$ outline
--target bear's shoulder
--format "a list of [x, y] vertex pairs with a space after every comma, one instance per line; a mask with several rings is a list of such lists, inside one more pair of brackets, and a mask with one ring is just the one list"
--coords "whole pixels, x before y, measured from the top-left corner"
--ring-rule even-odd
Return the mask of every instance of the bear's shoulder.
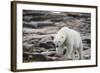
[[60, 30], [60, 32], [64, 32], [65, 30], [69, 30], [69, 28], [67, 27], [62, 27]]

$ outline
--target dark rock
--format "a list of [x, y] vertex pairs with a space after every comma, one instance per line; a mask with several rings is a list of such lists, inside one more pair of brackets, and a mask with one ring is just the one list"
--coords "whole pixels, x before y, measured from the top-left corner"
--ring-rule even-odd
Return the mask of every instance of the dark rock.
[[24, 53], [23, 54], [23, 58], [24, 60], [28, 60], [29, 55]]
[[92, 57], [90, 56], [85, 56], [82, 58], [86, 59], [90, 59]]
[[56, 47], [55, 46], [55, 44], [53, 42], [49, 41], [45, 43], [41, 43], [40, 42], [39, 47], [42, 47], [48, 49]]
[[90, 47], [83, 47], [83, 51], [86, 50], [90, 49], [88, 48]]
[[55, 18], [57, 19], [51, 19], [52, 22], [60, 22], [64, 20], [60, 18]]
[[91, 42], [91, 40], [89, 39], [84, 39], [82, 41], [87, 43], [88, 44], [92, 43]]
[[47, 48], [46, 43], [39, 43], [39, 45], [37, 46]]
[[44, 13], [40, 11], [36, 11], [28, 10], [24, 10], [23, 12], [23, 16], [44, 16]]
[[[55, 53], [53, 52], [45, 52], [41, 53], [33, 52], [35, 53], [24, 52], [24, 60], [30, 59], [31, 58], [32, 61], [50, 61], [54, 61], [54, 58], [53, 58], [49, 56], [47, 56]], [[30, 55], [31, 57], [29, 57]], [[33, 59], [34, 60], [32, 60], [32, 59]]]
[[37, 28], [39, 26], [31, 24], [27, 23], [28, 24], [24, 23], [23, 26], [24, 27], [33, 28]]

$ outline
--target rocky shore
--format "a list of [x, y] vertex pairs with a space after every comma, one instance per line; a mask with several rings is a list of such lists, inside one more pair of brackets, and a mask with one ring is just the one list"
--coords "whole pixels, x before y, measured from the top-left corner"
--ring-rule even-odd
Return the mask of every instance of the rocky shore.
[[83, 59], [86, 60], [90, 59], [91, 57], [91, 14], [87, 13], [64, 12], [57, 12], [45, 11], [23, 10], [23, 31], [22, 29], [23, 33], [23, 62], [27, 62], [42, 61], [56, 61], [63, 60], [59, 58], [55, 55], [55, 51], [54, 44], [52, 42], [54, 38], [54, 37], [59, 29], [65, 26], [75, 30], [79, 32], [80, 32], [83, 44]]

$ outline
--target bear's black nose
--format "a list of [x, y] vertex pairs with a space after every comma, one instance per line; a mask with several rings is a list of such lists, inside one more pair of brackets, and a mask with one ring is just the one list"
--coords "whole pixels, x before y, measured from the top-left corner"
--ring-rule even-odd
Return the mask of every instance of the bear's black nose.
[[56, 47], [59, 47], [57, 44]]

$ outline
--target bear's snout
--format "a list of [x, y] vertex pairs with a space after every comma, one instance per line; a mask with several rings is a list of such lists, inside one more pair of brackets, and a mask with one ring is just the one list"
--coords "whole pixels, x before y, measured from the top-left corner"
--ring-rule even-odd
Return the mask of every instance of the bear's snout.
[[61, 46], [60, 43], [61, 45], [60, 41], [54, 41], [55, 47], [56, 48], [60, 47]]
[[56, 45], [56, 49], [57, 48], [60, 46]]

